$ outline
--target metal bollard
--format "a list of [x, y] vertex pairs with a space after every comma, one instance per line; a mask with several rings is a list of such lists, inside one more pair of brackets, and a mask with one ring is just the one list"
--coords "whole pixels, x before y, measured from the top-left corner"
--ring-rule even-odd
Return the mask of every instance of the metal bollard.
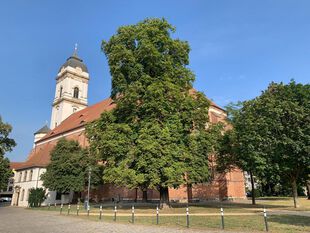
[[189, 223], [190, 225], [189, 218], [189, 209], [187, 206], [186, 211], [186, 223], [188, 229], [189, 227]]
[[156, 223], [158, 226], [159, 222], [159, 209], [157, 204], [156, 211]]
[[48, 203], [48, 210], [50, 210], [50, 203]]
[[133, 224], [135, 220], [134, 217], [134, 206], [132, 206], [132, 222]]
[[221, 228], [224, 229], [224, 211], [222, 207], [221, 210]]
[[79, 213], [79, 205], [77, 205], [77, 210], [76, 214], [78, 217]]
[[99, 218], [101, 221], [102, 217], [102, 204], [100, 207], [100, 213]]
[[70, 213], [71, 205], [69, 204], [68, 206], [67, 215], [71, 214]]
[[113, 221], [116, 221], [117, 208], [115, 204], [114, 211], [114, 217]]
[[62, 214], [63, 204], [61, 204], [60, 209], [60, 214]]
[[263, 210], [264, 215], [265, 229], [267, 232], [269, 231], [267, 219], [267, 212], [265, 208]]
[[90, 206], [88, 204], [87, 206], [87, 216], [89, 217], [90, 210]]

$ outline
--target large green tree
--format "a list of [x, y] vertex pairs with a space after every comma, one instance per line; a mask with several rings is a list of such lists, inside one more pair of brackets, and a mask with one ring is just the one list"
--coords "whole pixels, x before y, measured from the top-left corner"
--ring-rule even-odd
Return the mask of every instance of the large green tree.
[[295, 81], [292, 81], [286, 85], [282, 83], [271, 83], [266, 91], [265, 90], [259, 98], [260, 103], [257, 108], [257, 117], [262, 118], [265, 125], [265, 130], [260, 133], [265, 139], [265, 144], [268, 145], [266, 151], [273, 167], [277, 167], [281, 178], [288, 181], [291, 185], [294, 202], [294, 207], [298, 207], [297, 190], [297, 184], [298, 180], [307, 179], [310, 172], [310, 84], [305, 85], [296, 83]]
[[294, 202], [294, 206], [298, 207], [297, 196], [297, 182], [308, 178], [310, 167], [310, 85], [296, 84], [293, 80], [289, 84], [285, 85], [282, 83], [271, 83], [267, 89], [258, 97], [250, 101], [244, 102], [243, 107], [233, 113], [235, 116], [232, 121], [233, 129], [225, 137], [228, 143], [226, 143], [219, 159], [224, 164], [237, 164], [246, 171], [255, 171], [255, 175], [261, 176], [262, 179], [268, 174], [273, 174], [278, 176], [283, 181], [289, 182], [291, 184]]
[[16, 146], [16, 144], [14, 140], [9, 137], [10, 132], [12, 131], [12, 127], [8, 124], [3, 122], [1, 116], [0, 117], [0, 190], [6, 188], [8, 181], [8, 180], [12, 174], [12, 172], [10, 168], [10, 162], [8, 158], [4, 157], [4, 153], [11, 151], [14, 146]]
[[256, 99], [248, 101], [240, 102], [236, 104], [231, 104], [227, 106], [228, 118], [232, 127], [231, 130], [226, 131], [221, 141], [221, 148], [217, 156], [218, 170], [221, 172], [233, 169], [238, 167], [249, 173], [251, 180], [251, 190], [252, 204], [255, 204], [255, 194], [254, 177], [263, 177], [268, 165], [263, 146], [263, 139], [259, 133], [262, 128], [262, 119], [257, 119], [255, 106], [258, 104]]
[[176, 30], [164, 19], [147, 19], [137, 24], [120, 27], [115, 35], [111, 37], [109, 41], [102, 41], [102, 49], [107, 56], [112, 77], [112, 89], [111, 96], [116, 104], [116, 108], [112, 111], [103, 113], [100, 119], [89, 125], [87, 131], [92, 151], [98, 154], [105, 162], [104, 173], [103, 177], [104, 181], [126, 186], [130, 188], [156, 188], [160, 193], [161, 202], [169, 204], [168, 187], [178, 187], [183, 184], [189, 184], [208, 181], [209, 177], [209, 169], [208, 156], [214, 147], [205, 142], [213, 139], [212, 135], [220, 132], [210, 125], [207, 131], [208, 114], [209, 102], [201, 92], [191, 92], [194, 74], [188, 69], [190, 48], [187, 42], [172, 38], [171, 33]]
[[50, 189], [63, 193], [67, 193], [71, 191], [75, 192], [79, 192], [84, 191], [87, 180], [89, 168], [93, 169], [92, 170], [92, 184], [98, 183], [98, 170], [97, 161], [94, 156], [90, 156], [87, 149], [82, 149], [79, 145], [77, 141], [73, 141], [62, 138], [58, 142], [54, 149], [52, 150], [51, 155], [51, 161], [47, 167], [47, 169], [45, 173], [40, 176], [43, 181], [43, 186]]

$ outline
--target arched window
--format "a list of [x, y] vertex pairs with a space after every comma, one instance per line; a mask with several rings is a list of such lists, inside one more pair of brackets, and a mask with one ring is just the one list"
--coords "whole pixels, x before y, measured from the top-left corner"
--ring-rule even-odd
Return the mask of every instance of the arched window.
[[23, 180], [24, 182], [27, 181], [27, 171], [25, 171], [24, 174], [24, 179]]
[[32, 179], [33, 174], [33, 170], [30, 170], [29, 179], [30, 182]]
[[20, 171], [19, 176], [18, 182], [21, 182], [22, 178], [22, 171], [21, 173]]
[[79, 88], [77, 87], [74, 88], [74, 92], [73, 96], [74, 98], [78, 98], [79, 96]]
[[63, 87], [61, 85], [60, 90], [59, 98], [60, 97], [62, 97]]

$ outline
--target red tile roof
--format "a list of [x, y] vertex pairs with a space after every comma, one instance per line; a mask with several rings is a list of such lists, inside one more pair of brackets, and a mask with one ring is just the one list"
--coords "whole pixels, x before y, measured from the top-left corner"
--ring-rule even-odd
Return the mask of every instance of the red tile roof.
[[102, 112], [111, 110], [112, 109], [116, 106], [111, 98], [108, 98], [98, 103], [81, 110], [71, 115], [67, 118], [58, 126], [52, 130], [46, 135], [41, 139], [37, 141], [37, 143], [42, 142], [46, 140], [61, 134], [83, 127], [87, 123], [99, 118]]
[[[206, 97], [210, 102], [210, 106], [214, 107], [220, 110], [225, 112], [225, 110], [219, 106], [210, 99], [207, 97]], [[197, 93], [197, 90], [193, 88], [192, 87], [189, 91], [190, 95], [195, 95], [193, 94]]]
[[10, 162], [10, 169], [17, 169], [25, 163], [23, 162]]
[[[110, 97], [98, 103], [88, 107], [75, 113], [71, 115], [66, 119], [58, 126], [45, 135], [44, 137], [36, 142], [37, 146], [33, 149], [25, 162], [19, 163], [14, 163], [15, 169], [22, 169], [36, 166], [41, 167], [46, 167], [50, 161], [50, 153], [53, 148], [56, 144], [58, 140], [50, 140], [57, 136], [60, 136], [65, 133], [84, 127], [86, 123], [93, 121], [99, 118], [102, 112], [112, 110], [116, 105]], [[217, 108], [223, 111], [223, 109], [216, 105], [214, 102], [210, 101], [212, 106]], [[194, 94], [197, 91], [193, 89], [190, 92]], [[48, 140], [48, 142], [44, 142]]]
[[50, 160], [50, 153], [51, 151], [54, 147], [56, 142], [50, 142], [38, 146], [33, 149], [32, 150], [29, 155], [27, 160], [24, 162], [19, 164], [15, 169], [16, 170], [20, 170], [25, 168], [36, 167], [45, 167], [49, 164]]

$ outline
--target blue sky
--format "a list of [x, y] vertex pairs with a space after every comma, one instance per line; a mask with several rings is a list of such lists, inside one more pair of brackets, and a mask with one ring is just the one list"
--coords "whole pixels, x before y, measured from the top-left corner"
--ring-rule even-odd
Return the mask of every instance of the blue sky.
[[0, 2], [0, 65], [1, 71], [0, 114], [5, 122], [9, 122], [13, 127], [12, 136], [18, 144], [11, 153], [7, 154], [11, 161], [24, 161], [32, 147], [34, 132], [50, 120], [52, 102], [55, 90], [55, 79], [58, 69], [72, 53], [76, 42], [79, 44], [79, 54], [88, 67], [91, 78], [89, 85], [89, 105], [93, 104], [109, 96], [111, 79], [105, 55], [100, 51], [100, 41], [109, 39], [115, 32], [119, 26], [136, 23], [147, 17], [164, 17], [178, 29], [173, 36], [188, 41], [191, 47], [190, 60], [190, 67], [196, 75], [195, 88], [203, 92], [222, 107], [232, 101], [245, 100], [255, 97], [272, 81], [287, 83], [292, 78], [301, 83], [310, 83], [310, 1], [294, 0], [252, 1], [170, 0], [158, 1], [136, 0], [74, 1], [5, 0]]

